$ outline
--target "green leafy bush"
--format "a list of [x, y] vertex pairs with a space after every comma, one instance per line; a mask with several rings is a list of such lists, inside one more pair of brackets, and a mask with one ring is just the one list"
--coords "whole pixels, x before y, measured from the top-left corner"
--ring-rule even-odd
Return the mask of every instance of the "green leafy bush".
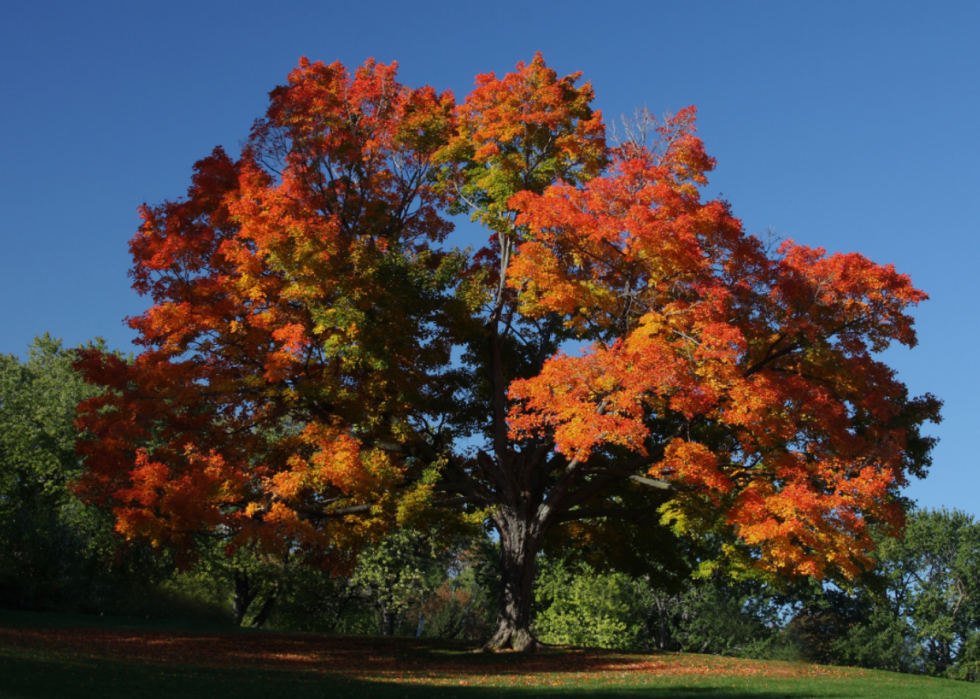
[[638, 647], [643, 629], [643, 612], [637, 593], [637, 585], [623, 573], [598, 574], [585, 563], [574, 565], [558, 561], [544, 564], [537, 581], [536, 600], [539, 609], [534, 621], [535, 632], [541, 641], [554, 644], [622, 649]]

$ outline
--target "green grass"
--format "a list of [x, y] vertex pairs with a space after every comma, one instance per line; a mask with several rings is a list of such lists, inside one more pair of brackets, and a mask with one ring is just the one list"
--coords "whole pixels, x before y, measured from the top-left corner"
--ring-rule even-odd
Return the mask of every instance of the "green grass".
[[743, 661], [677, 654], [631, 654], [571, 649], [550, 651], [535, 656], [474, 654], [465, 645], [402, 639], [321, 636], [233, 630], [223, 626], [185, 622], [2, 612], [0, 616], [0, 699], [25, 699], [95, 697], [135, 699], [218, 697], [288, 699], [348, 697], [378, 698], [423, 697], [468, 699], [554, 697], [736, 699], [893, 697], [910, 699], [980, 697], [978, 685], [890, 673], [779, 662]]

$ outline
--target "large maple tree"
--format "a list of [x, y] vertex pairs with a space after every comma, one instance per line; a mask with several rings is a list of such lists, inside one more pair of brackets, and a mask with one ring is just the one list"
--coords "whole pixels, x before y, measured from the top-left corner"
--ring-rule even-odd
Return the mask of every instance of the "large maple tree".
[[[932, 442], [919, 428], [939, 414], [933, 397], [913, 398], [878, 354], [891, 343], [916, 344], [909, 308], [927, 297], [906, 276], [857, 254], [832, 254], [787, 242], [774, 247], [745, 232], [725, 201], [702, 201], [700, 191], [714, 165], [696, 134], [693, 107], [658, 122], [641, 114], [618, 145], [610, 144], [590, 86], [576, 74], [561, 78], [539, 56], [503, 77], [480, 75], [466, 100], [398, 84], [395, 66], [370, 61], [355, 71], [305, 60], [276, 91], [237, 161], [218, 149], [197, 164], [186, 199], [142, 209], [143, 224], [131, 243], [134, 287], [154, 304], [130, 323], [143, 350], [132, 363], [91, 349], [78, 364], [88, 380], [111, 389], [81, 405], [79, 422], [91, 436], [78, 444], [87, 468], [78, 489], [116, 512], [119, 532], [188, 550], [202, 530], [273, 551], [304, 551], [335, 563], [393, 523], [453, 515], [490, 522], [500, 536], [502, 575], [497, 626], [487, 648], [534, 648], [530, 617], [535, 560], [547, 536], [571, 537], [630, 520], [661, 538], [667, 525], [680, 535], [717, 537], [736, 564], [773, 574], [852, 577], [869, 564], [870, 526], [900, 527], [899, 489], [910, 474], [923, 476]], [[488, 231], [489, 243], [474, 252], [449, 248], [450, 214], [467, 213]]]

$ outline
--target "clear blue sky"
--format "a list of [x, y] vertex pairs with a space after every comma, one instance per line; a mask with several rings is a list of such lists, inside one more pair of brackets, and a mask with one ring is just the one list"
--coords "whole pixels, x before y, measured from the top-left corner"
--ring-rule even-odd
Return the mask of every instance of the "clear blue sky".
[[946, 402], [932, 475], [909, 490], [923, 507], [955, 507], [980, 516], [980, 460], [977, 455], [980, 301], [977, 297], [980, 187], [980, 2], [576, 2], [572, 1], [412, 2], [91, 2], [6, 3], [0, 24], [0, 317], [0, 352], [20, 354], [35, 335], [48, 331], [73, 345], [98, 335], [127, 350], [133, 334], [121, 322], [147, 305], [129, 288], [127, 243], [139, 224], [135, 207], [184, 194], [192, 164], [220, 143], [233, 153], [265, 106], [267, 92], [283, 81], [300, 56], [355, 66], [368, 57], [400, 62], [402, 82], [467, 94], [477, 73], [507, 70], [539, 49], [559, 73], [583, 71], [608, 118], [644, 105], [656, 113], [697, 104], [701, 135], [719, 164], [707, 193], [723, 193], [751, 233], [771, 226], [783, 236], [831, 250], [858, 251], [907, 273], [933, 297], [916, 312], [920, 346], [886, 354], [914, 393], [933, 392]]

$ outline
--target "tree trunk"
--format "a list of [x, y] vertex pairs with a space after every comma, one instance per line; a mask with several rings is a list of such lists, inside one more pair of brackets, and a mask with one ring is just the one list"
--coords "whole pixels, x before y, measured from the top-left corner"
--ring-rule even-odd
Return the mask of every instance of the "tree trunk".
[[251, 585], [246, 571], [236, 571], [234, 573], [235, 590], [233, 596], [233, 604], [232, 613], [233, 623], [237, 626], [241, 625], [251, 604], [257, 595], [257, 590], [253, 589]]
[[381, 636], [393, 636], [395, 632], [395, 627], [398, 614], [390, 608], [394, 605], [382, 604], [380, 606], [381, 618]]
[[260, 610], [251, 624], [252, 628], [261, 628], [268, 620], [277, 600], [278, 594], [278, 589], [274, 587], [265, 600]]
[[510, 648], [524, 652], [533, 652], [542, 648], [543, 644], [534, 637], [531, 631], [531, 607], [533, 600], [533, 587], [535, 575], [535, 559], [540, 542], [531, 525], [515, 517], [502, 514], [495, 517], [501, 545], [501, 581], [497, 620], [493, 634], [483, 647], [484, 651], [496, 651]]
[[667, 600], [660, 595], [654, 595], [657, 612], [658, 622], [658, 646], [661, 651], [667, 650]]

